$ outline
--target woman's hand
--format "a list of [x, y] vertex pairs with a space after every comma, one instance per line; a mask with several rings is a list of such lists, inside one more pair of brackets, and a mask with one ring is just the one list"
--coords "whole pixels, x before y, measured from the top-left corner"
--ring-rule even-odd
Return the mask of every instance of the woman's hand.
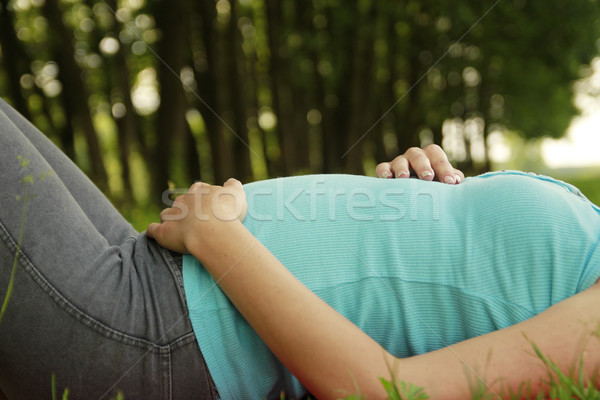
[[377, 176], [383, 178], [408, 178], [413, 170], [419, 178], [425, 180], [436, 180], [444, 183], [453, 184], [458, 184], [464, 180], [464, 174], [459, 170], [452, 167], [445, 153], [441, 147], [435, 144], [431, 144], [422, 149], [417, 147], [413, 147], [407, 150], [404, 154], [397, 157], [390, 162], [379, 163], [376, 168]]
[[236, 223], [240, 225], [245, 216], [247, 208], [245, 193], [240, 182], [235, 179], [230, 179], [222, 186], [215, 186], [198, 182], [193, 184], [186, 193], [176, 198], [171, 208], [164, 209], [160, 215], [160, 223], [152, 223], [148, 226], [147, 233], [149, 237], [153, 238], [162, 246], [179, 253], [187, 254], [199, 249], [210, 248], [220, 240], [224, 240], [228, 232]]

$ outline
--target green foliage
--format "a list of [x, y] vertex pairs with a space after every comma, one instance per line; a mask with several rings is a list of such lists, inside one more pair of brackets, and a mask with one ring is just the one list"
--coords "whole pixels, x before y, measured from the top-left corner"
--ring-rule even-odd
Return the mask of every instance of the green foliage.
[[380, 380], [387, 393], [389, 400], [426, 400], [430, 398], [424, 391], [421, 387], [408, 383], [401, 381], [395, 382], [380, 378]]
[[[51, 378], [51, 388], [52, 400], [57, 400], [58, 398], [58, 390], [56, 382], [56, 375], [52, 373]], [[112, 397], [111, 400], [125, 400], [125, 398], [124, 394], [120, 391], [118, 391], [115, 397]], [[68, 388], [65, 388], [62, 395], [61, 399], [64, 400], [68, 400], [70, 392]]]
[[538, 358], [540, 359], [549, 371], [550, 386], [549, 397], [559, 399], [567, 399], [596, 400], [600, 399], [600, 391], [594, 386], [599, 377], [598, 374], [590, 380], [585, 380], [583, 375], [584, 359], [582, 353], [579, 357], [579, 361], [577, 367], [577, 373], [566, 374], [551, 360], [546, 357], [534, 343], [531, 343], [533, 349]]
[[572, 184], [581, 190], [584, 195], [592, 202], [600, 207], [600, 186], [598, 183], [600, 180], [600, 170], [591, 170], [586, 173], [582, 173], [575, 176], [565, 176], [560, 178]]
[[[57, 400], [58, 398], [56, 382], [56, 375], [52, 373], [51, 378], [51, 386], [52, 400]], [[65, 388], [62, 396], [62, 400], [68, 400], [69, 392], [68, 388]]]
[[120, 210], [125, 219], [139, 232], [145, 231], [149, 224], [153, 222], [158, 222], [158, 219], [161, 209], [159, 206], [151, 204], [152, 205], [140, 206], [135, 206], [127, 205], [123, 206]]

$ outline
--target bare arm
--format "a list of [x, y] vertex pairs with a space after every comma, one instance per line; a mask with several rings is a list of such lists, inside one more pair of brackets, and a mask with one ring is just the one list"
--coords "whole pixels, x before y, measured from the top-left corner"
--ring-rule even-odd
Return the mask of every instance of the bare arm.
[[508, 394], [510, 388], [515, 394], [522, 383], [531, 383], [531, 391], [528, 398], [534, 397], [538, 392], [543, 394], [547, 392], [548, 371], [534, 354], [531, 343], [535, 343], [544, 355], [557, 364], [566, 375], [576, 364], [583, 351], [584, 361], [583, 377], [590, 379], [600, 365], [600, 337], [591, 337], [593, 331], [597, 331], [600, 320], [600, 287], [598, 283], [587, 290], [551, 307], [535, 317], [505, 329], [467, 340], [440, 350], [407, 359], [397, 364], [396, 377], [425, 387], [432, 398], [470, 398], [469, 375], [472, 382], [482, 383], [485, 377], [487, 390], [502, 397]]
[[[368, 336], [321, 300], [302, 284], [266, 249], [244, 228], [234, 211], [229, 218], [211, 218], [205, 221], [188, 218], [151, 225], [147, 232], [164, 246], [197, 257], [204, 265], [238, 309], [274, 353], [313, 394], [322, 399], [337, 398], [347, 392], [353, 392], [356, 381], [362, 393], [371, 398], [386, 397], [377, 377], [390, 377], [390, 365], [397, 379], [423, 386], [433, 398], [468, 398], [470, 389], [466, 371], [486, 377], [491, 391], [501, 393], [503, 384], [515, 390], [525, 380], [531, 380], [534, 390], [545, 390], [541, 380], [548, 377], [524, 335], [537, 344], [541, 351], [566, 371], [575, 356], [581, 353], [581, 338], [587, 336], [600, 320], [600, 286], [595, 286], [552, 307], [534, 318], [509, 328], [465, 341], [431, 353], [400, 360], [393, 357]], [[587, 341], [585, 375], [590, 378], [594, 367], [600, 363], [600, 340]], [[209, 209], [218, 187], [200, 186], [211, 193], [201, 196], [204, 211]], [[236, 181], [228, 181], [226, 186], [243, 196], [241, 185]], [[180, 203], [187, 202], [190, 209], [194, 207], [191, 196], [182, 196]], [[165, 214], [177, 213], [175, 208]]]

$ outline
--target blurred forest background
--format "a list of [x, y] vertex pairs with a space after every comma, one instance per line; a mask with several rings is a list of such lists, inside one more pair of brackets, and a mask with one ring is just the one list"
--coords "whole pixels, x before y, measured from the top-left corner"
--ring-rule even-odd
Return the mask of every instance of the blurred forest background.
[[0, 94], [60, 146], [140, 229], [144, 227], [146, 215], [155, 211], [169, 182], [180, 188], [195, 180], [220, 183], [231, 176], [247, 181], [291, 174], [333, 172], [374, 174], [375, 163], [390, 159], [410, 146], [441, 143], [460, 167], [472, 173], [490, 169], [489, 145], [494, 134], [505, 132], [525, 139], [562, 136], [577, 110], [573, 103], [573, 83], [591, 73], [590, 62], [599, 54], [600, 8], [599, 0], [437, 0], [355, 0], [0, 0]]

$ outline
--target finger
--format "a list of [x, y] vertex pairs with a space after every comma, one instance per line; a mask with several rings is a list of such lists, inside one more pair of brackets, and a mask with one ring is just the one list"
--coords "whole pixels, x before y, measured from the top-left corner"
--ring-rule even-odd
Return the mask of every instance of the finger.
[[224, 184], [223, 186], [226, 187], [232, 187], [241, 188], [243, 187], [242, 183], [238, 180], [234, 178], [229, 178]]
[[171, 208], [166, 208], [160, 212], [159, 217], [160, 223], [162, 223], [167, 220], [169, 220], [169, 216], [174, 213], [174, 210]]
[[148, 227], [146, 232], [148, 237], [157, 240], [158, 232], [159, 229], [161, 225], [160, 223], [152, 222], [154, 223], [150, 223]]
[[154, 222], [154, 223], [149, 224], [146, 233], [148, 237], [154, 239], [157, 243], [163, 247], [168, 248], [174, 251], [181, 253], [185, 252], [185, 248], [176, 247], [172, 247], [175, 245], [176, 241], [173, 240], [174, 237], [171, 225], [159, 223]]
[[223, 189], [232, 194], [235, 199], [237, 204], [239, 205], [245, 202], [245, 192], [242, 183], [238, 180], [234, 178], [229, 178], [223, 185]]
[[231, 189], [236, 191], [235, 199], [237, 212], [237, 217], [240, 221], [244, 220], [247, 212], [248, 204], [247, 206], [246, 196], [245, 192], [243, 188], [243, 184], [238, 180], [234, 178], [230, 178], [224, 183], [223, 187], [227, 189]]
[[202, 192], [206, 191], [206, 188], [211, 186], [209, 184], [199, 181], [195, 181], [190, 187], [188, 190], [188, 193], [198, 192]]
[[394, 178], [406, 178], [410, 177], [410, 163], [404, 155], [400, 155], [390, 162], [390, 168]]
[[444, 183], [451, 184], [459, 183], [465, 178], [461, 171], [454, 169], [448, 159], [446, 154], [440, 146], [433, 144], [425, 147], [423, 150], [427, 157], [434, 171], [436, 180]]
[[465, 177], [463, 172], [462, 171], [455, 168], [454, 169], [454, 173], [456, 180], [457, 185], [463, 181], [464, 181]]
[[381, 163], [376, 166], [376, 173], [377, 177], [382, 178], [393, 178], [394, 176], [391, 170], [391, 168], [390, 163], [386, 162], [382, 163]]
[[174, 207], [164, 209], [159, 215], [160, 223], [167, 221], [178, 221], [186, 217], [188, 212], [187, 205], [183, 204], [182, 200], [177, 200], [173, 203]]
[[429, 181], [433, 180], [434, 176], [434, 171], [431, 165], [429, 158], [423, 149], [417, 147], [413, 147], [404, 152], [404, 157], [409, 166], [414, 170], [416, 174], [420, 179]]
[[165, 221], [164, 217], [168, 212], [169, 208], [162, 210], [159, 215], [159, 219], [160, 223], [163, 223]]

